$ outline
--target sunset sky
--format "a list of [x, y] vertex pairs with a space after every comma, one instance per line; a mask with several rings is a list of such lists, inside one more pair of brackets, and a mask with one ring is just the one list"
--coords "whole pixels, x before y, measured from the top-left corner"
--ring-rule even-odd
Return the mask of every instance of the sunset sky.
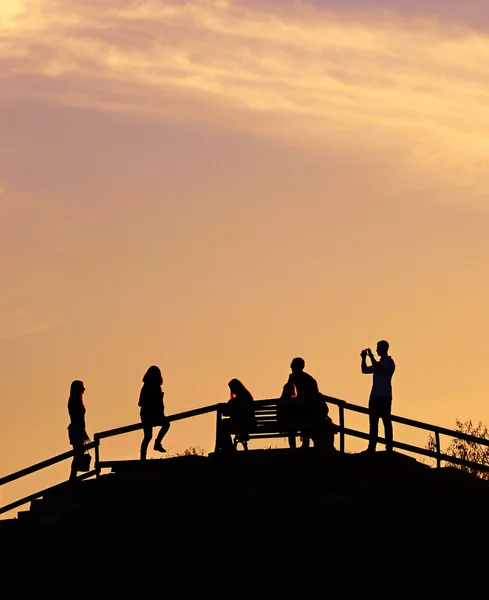
[[[387, 338], [396, 366], [393, 413], [454, 429], [456, 419], [489, 422], [489, 282], [486, 277], [489, 243], [489, 4], [484, 0], [319, 0], [315, 2], [255, 0], [0, 0], [0, 477], [70, 449], [67, 433], [69, 385], [74, 378], [85, 381], [88, 434], [139, 422], [138, 396], [143, 374], [152, 363], [162, 367], [167, 414], [228, 400], [228, 381], [237, 376], [257, 399], [279, 396], [293, 357], [302, 355], [322, 392], [366, 407], [372, 379], [360, 372], [360, 350]], [[174, 454], [194, 445], [211, 452], [215, 435], [214, 415], [173, 424], [163, 444]], [[67, 478], [69, 463], [0, 490], [0, 505]], [[141, 433], [102, 442], [101, 459], [137, 459]], [[427, 433], [394, 428], [399, 440], [425, 446]], [[348, 414], [347, 425], [367, 431], [367, 417]], [[349, 439], [347, 450], [363, 450], [367, 443]]]

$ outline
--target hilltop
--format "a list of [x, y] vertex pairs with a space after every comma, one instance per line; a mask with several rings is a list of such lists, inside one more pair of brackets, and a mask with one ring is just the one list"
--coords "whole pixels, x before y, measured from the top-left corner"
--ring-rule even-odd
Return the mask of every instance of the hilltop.
[[123, 461], [114, 463], [113, 471], [98, 478], [68, 484], [32, 503], [31, 510], [18, 513], [18, 519], [3, 522], [2, 535], [9, 548], [12, 563], [29, 561], [24, 550], [49, 546], [51, 554], [44, 559], [54, 562], [85, 555], [93, 557], [93, 563], [132, 565], [126, 576], [137, 581], [149, 563], [157, 563], [162, 578], [182, 577], [184, 573], [209, 572], [222, 577], [257, 571], [264, 580], [285, 575], [292, 579], [307, 571], [308, 581], [346, 566], [354, 570], [380, 564], [398, 568], [407, 564], [432, 564], [442, 553], [462, 543], [466, 557], [475, 543], [488, 533], [486, 512], [489, 505], [489, 483], [458, 469], [449, 467], [434, 469], [400, 453], [342, 454], [324, 455], [312, 449], [306, 452], [275, 449], [239, 452], [229, 456], [187, 456], [145, 461]]

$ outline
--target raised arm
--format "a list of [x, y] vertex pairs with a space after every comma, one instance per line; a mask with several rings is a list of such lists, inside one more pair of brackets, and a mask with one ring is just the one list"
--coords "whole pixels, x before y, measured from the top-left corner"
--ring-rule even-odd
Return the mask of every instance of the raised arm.
[[373, 366], [368, 366], [366, 363], [366, 359], [368, 352], [367, 350], [362, 350], [360, 356], [361, 354], [361, 370], [363, 374], [369, 374], [373, 372]]
[[366, 352], [371, 361], [372, 365], [370, 368], [373, 370], [369, 372], [371, 372], [374, 370], [386, 372], [394, 371], [394, 369], [390, 363], [386, 365], [382, 364], [382, 362], [377, 360], [374, 356], [371, 350], [372, 349], [367, 349]]

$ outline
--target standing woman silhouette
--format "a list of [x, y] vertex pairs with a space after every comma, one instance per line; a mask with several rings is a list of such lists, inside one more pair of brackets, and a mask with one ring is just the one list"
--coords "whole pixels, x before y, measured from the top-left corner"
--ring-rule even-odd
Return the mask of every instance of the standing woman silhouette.
[[154, 365], [149, 367], [143, 378], [143, 385], [141, 389], [139, 400], [140, 416], [143, 427], [144, 436], [141, 445], [140, 456], [141, 460], [145, 460], [149, 443], [153, 435], [153, 427], [160, 426], [160, 430], [157, 435], [154, 445], [154, 450], [164, 453], [166, 450], [161, 443], [163, 439], [170, 427], [170, 423], [164, 412], [164, 406], [163, 399], [164, 393], [162, 390], [163, 378], [159, 367]]
[[86, 409], [83, 400], [83, 396], [85, 389], [83, 382], [79, 380], [75, 380], [71, 383], [70, 394], [68, 402], [68, 410], [70, 418], [70, 423], [68, 427], [69, 439], [70, 443], [73, 447], [74, 453], [73, 459], [71, 467], [70, 480], [76, 479], [77, 475], [77, 464], [84, 452], [84, 445], [90, 440], [86, 432], [85, 417]]

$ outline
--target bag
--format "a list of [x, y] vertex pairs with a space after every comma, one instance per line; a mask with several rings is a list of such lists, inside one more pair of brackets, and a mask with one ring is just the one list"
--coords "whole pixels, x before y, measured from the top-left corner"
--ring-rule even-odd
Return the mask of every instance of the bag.
[[76, 457], [75, 463], [76, 469], [77, 471], [86, 472], [90, 470], [90, 468], [92, 457], [88, 452], [85, 452], [85, 453]]
[[[76, 470], [82, 472], [86, 472], [90, 470], [90, 468], [92, 457], [87, 449], [83, 454], [78, 455], [75, 460]], [[84, 430], [83, 434], [84, 438], [83, 443], [84, 446], [92, 442]]]

